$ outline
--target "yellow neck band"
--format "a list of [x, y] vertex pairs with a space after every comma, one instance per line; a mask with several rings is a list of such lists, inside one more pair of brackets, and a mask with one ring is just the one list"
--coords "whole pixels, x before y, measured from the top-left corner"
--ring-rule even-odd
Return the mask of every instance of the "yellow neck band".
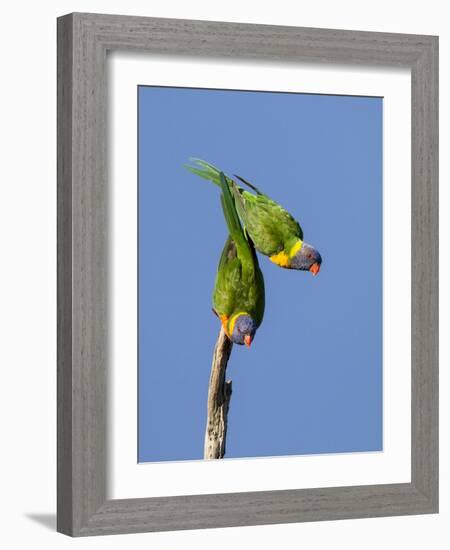
[[238, 312], [231, 317], [228, 324], [229, 331], [229, 335], [230, 337], [233, 333], [235, 323], [238, 317], [242, 315], [248, 315], [248, 313], [246, 312]]
[[302, 240], [298, 239], [295, 243], [291, 248], [287, 254], [285, 250], [273, 255], [269, 259], [274, 263], [282, 267], [286, 267], [290, 264], [290, 259], [295, 256], [297, 252], [302, 248], [303, 242]]

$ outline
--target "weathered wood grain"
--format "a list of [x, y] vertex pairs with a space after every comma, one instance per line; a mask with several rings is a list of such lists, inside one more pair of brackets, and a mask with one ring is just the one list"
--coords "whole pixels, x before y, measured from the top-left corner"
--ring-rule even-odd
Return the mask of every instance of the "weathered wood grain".
[[226, 449], [226, 441], [229, 405], [232, 393], [232, 384], [231, 380], [226, 380], [226, 369], [233, 345], [226, 335], [224, 329], [221, 328], [214, 350], [209, 384], [207, 406], [207, 418], [205, 434], [204, 455], [204, 459], [220, 459], [224, 457]]

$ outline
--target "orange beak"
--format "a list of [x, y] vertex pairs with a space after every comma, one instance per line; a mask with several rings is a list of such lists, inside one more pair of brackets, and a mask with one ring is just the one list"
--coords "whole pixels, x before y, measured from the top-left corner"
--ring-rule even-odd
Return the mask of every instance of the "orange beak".
[[317, 261], [316, 263], [312, 264], [309, 270], [309, 271], [313, 273], [314, 277], [315, 276], [319, 273], [320, 269], [320, 265]]
[[251, 346], [251, 342], [252, 340], [250, 335], [245, 335], [244, 340], [246, 346], [249, 347]]

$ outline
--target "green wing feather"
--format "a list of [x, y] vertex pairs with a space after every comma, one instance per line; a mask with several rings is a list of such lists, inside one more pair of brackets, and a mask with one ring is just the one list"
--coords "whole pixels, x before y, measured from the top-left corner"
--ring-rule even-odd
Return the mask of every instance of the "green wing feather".
[[303, 233], [301, 228], [297, 221], [281, 206], [259, 191], [257, 195], [244, 191], [232, 181], [230, 185], [233, 195], [238, 213], [244, 224], [246, 231], [250, 236], [259, 252], [268, 256], [275, 254], [286, 248], [290, 248], [297, 239], [303, 239]]
[[220, 259], [217, 272], [213, 296], [213, 305], [214, 309], [218, 315], [225, 315], [230, 318], [235, 310], [235, 306], [238, 299], [239, 284], [241, 277], [241, 264], [237, 256], [237, 250], [233, 239], [229, 236], [224, 246]]
[[230, 235], [225, 244], [220, 258], [213, 297], [214, 310], [220, 315], [226, 315], [230, 318], [234, 313], [245, 311], [251, 315], [259, 327], [264, 316], [265, 299], [264, 281], [252, 243], [247, 240], [241, 225], [230, 190], [223, 173], [220, 173], [220, 183], [222, 190], [221, 200], [224, 215]]
[[[246, 232], [252, 240], [256, 249], [265, 255], [270, 256], [284, 250], [289, 250], [298, 238], [303, 240], [303, 232], [300, 225], [287, 210], [264, 194], [255, 186], [240, 176], [236, 176], [239, 180], [251, 189], [256, 192], [256, 195], [244, 189], [236, 184], [233, 179], [225, 176], [226, 181], [233, 195], [236, 210], [243, 223]], [[190, 158], [191, 162], [196, 163], [198, 167], [184, 166], [191, 172], [220, 186], [220, 170], [213, 165], [200, 159]]]

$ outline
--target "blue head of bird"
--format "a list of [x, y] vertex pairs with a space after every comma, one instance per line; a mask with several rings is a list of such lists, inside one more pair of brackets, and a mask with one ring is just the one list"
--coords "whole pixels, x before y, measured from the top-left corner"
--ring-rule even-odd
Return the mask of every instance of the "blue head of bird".
[[250, 315], [246, 314], [242, 314], [238, 315], [234, 323], [233, 329], [231, 335], [231, 339], [233, 343], [240, 345], [245, 345], [249, 348], [256, 332], [257, 327], [255, 321]]
[[289, 264], [289, 268], [298, 270], [309, 271], [316, 275], [318, 274], [321, 266], [322, 260], [320, 253], [312, 246], [304, 242], [300, 248], [290, 260]]

